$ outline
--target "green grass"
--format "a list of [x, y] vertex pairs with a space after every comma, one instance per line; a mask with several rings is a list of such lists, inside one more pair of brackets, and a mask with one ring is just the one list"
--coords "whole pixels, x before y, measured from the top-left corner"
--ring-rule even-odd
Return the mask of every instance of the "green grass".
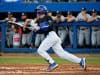
[[[6, 57], [0, 57], [0, 64], [45, 64], [46, 62], [43, 58], [39, 57], [28, 57], [26, 58], [20, 57], [21, 58], [17, 57], [8, 57], [10, 58]], [[98, 57], [88, 57], [87, 60], [87, 64], [99, 64], [100, 66], [100, 58]], [[61, 59], [57, 57], [54, 57], [55, 61], [60, 64], [71, 63], [73, 63], [66, 60]]]

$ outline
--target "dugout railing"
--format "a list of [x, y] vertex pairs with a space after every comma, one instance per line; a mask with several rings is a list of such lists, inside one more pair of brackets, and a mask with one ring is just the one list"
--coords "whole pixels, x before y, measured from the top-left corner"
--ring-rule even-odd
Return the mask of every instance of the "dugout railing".
[[[77, 30], [79, 26], [88, 26], [90, 29], [91, 31], [91, 27], [95, 25], [96, 26], [100, 25], [100, 21], [95, 21], [91, 22], [87, 23], [89, 22], [80, 21], [78, 22], [73, 22], [69, 24], [70, 23], [64, 22], [59, 24], [58, 26], [66, 26], [66, 27], [70, 25], [72, 26], [73, 30], [73, 47], [71, 48], [66, 48], [64, 49], [70, 51], [68, 52], [77, 53], [100, 53], [100, 48], [78, 48], [77, 45], [78, 45], [77, 40]], [[32, 52], [32, 53], [36, 52], [37, 49], [35, 48], [29, 49], [31, 48], [7, 48], [6, 45], [6, 41], [5, 43], [6, 39], [6, 29], [7, 23], [5, 22], [0, 24], [1, 26], [2, 33], [2, 37], [1, 40], [2, 38], [1, 44], [2, 52], [30, 52], [28, 53]], [[52, 52], [52, 50], [50, 51], [49, 49], [49, 52]]]

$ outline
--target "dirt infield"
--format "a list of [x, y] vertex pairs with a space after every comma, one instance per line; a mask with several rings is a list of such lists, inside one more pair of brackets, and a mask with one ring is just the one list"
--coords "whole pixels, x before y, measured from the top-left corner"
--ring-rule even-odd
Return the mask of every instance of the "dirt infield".
[[14, 65], [6, 64], [0, 64], [0, 75], [100, 75], [100, 64], [99, 66], [97, 65], [89, 65], [87, 66], [87, 70], [85, 71], [81, 69], [79, 65], [73, 64], [60, 64], [58, 68], [57, 68], [51, 72], [47, 72], [45, 71], [48, 65], [44, 64], [37, 65], [31, 64], [33, 65], [27, 64], [12, 64]]

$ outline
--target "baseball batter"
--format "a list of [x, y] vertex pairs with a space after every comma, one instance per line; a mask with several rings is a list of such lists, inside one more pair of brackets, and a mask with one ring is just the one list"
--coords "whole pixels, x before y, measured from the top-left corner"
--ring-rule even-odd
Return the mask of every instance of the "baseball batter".
[[47, 15], [46, 14], [47, 10], [46, 6], [42, 5], [38, 5], [40, 6], [37, 6], [36, 11], [39, 16], [39, 18], [36, 22], [37, 24], [37, 28], [36, 26], [32, 28], [34, 29], [33, 30], [37, 31], [36, 32], [41, 34], [42, 33], [43, 33], [47, 36], [45, 38], [40, 45], [37, 51], [39, 55], [41, 55], [44, 59], [48, 61], [49, 65], [47, 69], [47, 71], [51, 71], [57, 67], [58, 67], [58, 65], [47, 52], [48, 49], [52, 47], [52, 48], [57, 55], [61, 58], [71, 61], [75, 63], [80, 64], [80, 65], [84, 70], [86, 67], [86, 65], [85, 58], [80, 58], [76, 56], [69, 53], [70, 52], [64, 51], [64, 50], [61, 45], [61, 40], [58, 36], [53, 30], [54, 28], [54, 24], [53, 26], [52, 20], [49, 20]]

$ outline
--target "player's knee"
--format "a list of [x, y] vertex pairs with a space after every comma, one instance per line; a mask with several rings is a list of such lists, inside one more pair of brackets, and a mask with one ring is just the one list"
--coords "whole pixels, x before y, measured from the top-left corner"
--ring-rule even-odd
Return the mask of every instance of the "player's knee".
[[57, 54], [60, 58], [64, 58], [65, 56], [65, 54], [63, 52], [59, 53], [61, 52], [57, 53]]

